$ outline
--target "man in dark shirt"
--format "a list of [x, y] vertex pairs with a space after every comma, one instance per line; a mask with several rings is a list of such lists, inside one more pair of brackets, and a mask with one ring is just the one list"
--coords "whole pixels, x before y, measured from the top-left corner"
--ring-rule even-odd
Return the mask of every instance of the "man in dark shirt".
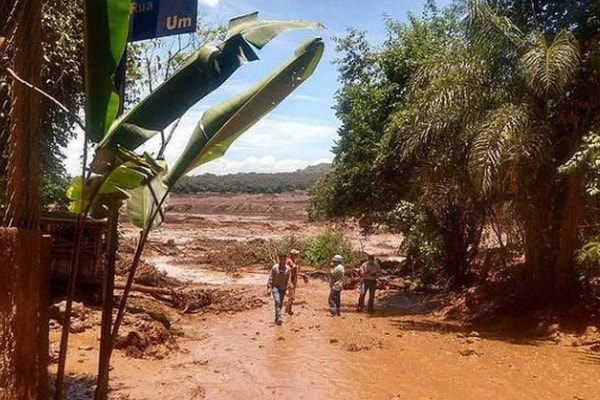
[[282, 324], [282, 306], [287, 288], [292, 286], [291, 281], [291, 268], [286, 264], [287, 256], [285, 253], [280, 253], [278, 257], [280, 261], [274, 265], [271, 269], [267, 285], [267, 289], [273, 297], [275, 310], [275, 322], [278, 326]]

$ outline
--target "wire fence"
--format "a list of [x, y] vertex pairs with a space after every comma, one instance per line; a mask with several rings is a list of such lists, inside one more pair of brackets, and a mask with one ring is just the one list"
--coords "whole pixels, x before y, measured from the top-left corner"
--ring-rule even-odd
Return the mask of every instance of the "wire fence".
[[[7, 191], [9, 145], [10, 123], [10, 117], [12, 113], [12, 105], [11, 82], [8, 70], [11, 66], [14, 52], [14, 38], [17, 25], [15, 22], [20, 6], [18, 1], [11, 1], [9, 0], [0, 2], [0, 22], [0, 35], [0, 214], [4, 216], [6, 210], [7, 200], [11, 195]], [[7, 221], [3, 221], [3, 225], [8, 225]], [[2, 216], [1, 220], [5, 220]]]

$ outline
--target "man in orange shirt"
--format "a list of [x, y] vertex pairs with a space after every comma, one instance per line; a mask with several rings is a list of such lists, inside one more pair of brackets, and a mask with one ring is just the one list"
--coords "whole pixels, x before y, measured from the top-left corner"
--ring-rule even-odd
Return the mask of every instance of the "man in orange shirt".
[[286, 314], [293, 315], [294, 313], [292, 309], [295, 296], [295, 292], [298, 279], [298, 274], [299, 270], [296, 259], [300, 252], [296, 249], [292, 249], [286, 261], [286, 265], [290, 267], [291, 273], [290, 282], [291, 280], [291, 285], [288, 289], [288, 298], [286, 308]]

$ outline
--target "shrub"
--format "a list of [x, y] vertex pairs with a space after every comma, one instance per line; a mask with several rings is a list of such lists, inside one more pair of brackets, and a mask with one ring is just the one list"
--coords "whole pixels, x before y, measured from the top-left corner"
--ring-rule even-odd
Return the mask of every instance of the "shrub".
[[405, 253], [414, 270], [424, 284], [435, 283], [440, 277], [440, 260], [442, 259], [441, 242], [435, 225], [431, 219], [427, 214], [420, 210], [413, 204], [405, 201], [401, 201], [394, 211], [389, 214], [391, 227], [402, 232], [404, 237], [400, 247], [400, 251]]
[[339, 254], [343, 256], [344, 260], [343, 264], [348, 267], [356, 266], [360, 262], [359, 253], [353, 249], [348, 239], [339, 233], [328, 230], [320, 234], [307, 239], [304, 258], [311, 266], [319, 268], [328, 266], [333, 256]]

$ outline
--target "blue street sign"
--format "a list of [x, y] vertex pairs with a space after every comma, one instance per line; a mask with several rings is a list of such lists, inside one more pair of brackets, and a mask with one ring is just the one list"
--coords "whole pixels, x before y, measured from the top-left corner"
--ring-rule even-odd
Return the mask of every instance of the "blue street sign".
[[132, 14], [131, 29], [129, 37], [129, 41], [135, 41], [185, 33], [195, 32], [197, 20], [197, 0], [132, 0]]

